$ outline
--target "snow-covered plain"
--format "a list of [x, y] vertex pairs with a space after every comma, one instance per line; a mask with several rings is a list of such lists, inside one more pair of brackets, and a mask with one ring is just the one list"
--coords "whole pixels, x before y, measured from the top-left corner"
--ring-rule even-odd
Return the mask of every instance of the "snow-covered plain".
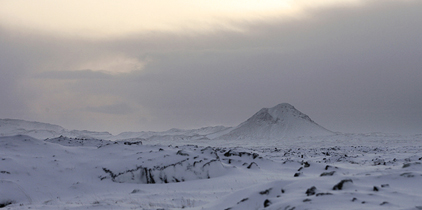
[[[194, 142], [182, 141], [170, 145], [166, 142], [146, 142], [142, 144], [109, 141], [64, 139], [49, 142], [26, 136], [0, 137], [0, 203], [11, 209], [177, 209], [185, 208], [200, 209], [384, 209], [422, 209], [422, 136], [407, 137], [394, 135], [337, 135], [324, 137], [283, 142], [269, 141], [258, 144], [254, 141], [234, 140], [229, 142], [224, 140]], [[334, 187], [346, 179], [342, 187]]]
[[[373, 133], [369, 134], [345, 134], [328, 132], [324, 135], [306, 136], [283, 136], [279, 138], [243, 138], [230, 139], [209, 137], [221, 135], [234, 134], [238, 137], [244, 134], [234, 128], [216, 127], [205, 128], [189, 131], [176, 129], [165, 132], [165, 138], [159, 138], [160, 133], [153, 133], [154, 138], [141, 138], [135, 133], [126, 133], [124, 139], [102, 139], [90, 137], [60, 136], [51, 136], [49, 131], [49, 139], [37, 138], [26, 135], [13, 135], [11, 126], [7, 127], [8, 135], [4, 135], [0, 127], [0, 178], [0, 207], [7, 209], [214, 209], [390, 209], [422, 209], [422, 135], [405, 136], [394, 134]], [[267, 119], [271, 121], [271, 126], [276, 127], [276, 122], [284, 122], [273, 115], [267, 115], [252, 124], [268, 126]], [[295, 127], [295, 132], [302, 129], [298, 125], [307, 124], [290, 120], [289, 126]], [[37, 128], [26, 125], [27, 130], [36, 130]], [[268, 132], [272, 129], [255, 129]], [[185, 138], [190, 135], [202, 138]], [[301, 119], [309, 120], [299, 113]]]

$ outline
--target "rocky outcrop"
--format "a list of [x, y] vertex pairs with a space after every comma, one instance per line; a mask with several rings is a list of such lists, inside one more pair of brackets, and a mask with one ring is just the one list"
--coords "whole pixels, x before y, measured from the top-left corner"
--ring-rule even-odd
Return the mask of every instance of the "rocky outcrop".
[[111, 178], [112, 181], [122, 183], [135, 183], [154, 184], [178, 182], [200, 179], [208, 179], [226, 174], [225, 173], [227, 169], [221, 162], [218, 153], [212, 148], [208, 147], [200, 150], [195, 148], [194, 150], [190, 149], [183, 149], [175, 151], [174, 150], [170, 151], [162, 149], [157, 152], [162, 154], [162, 156], [157, 158], [140, 161], [140, 165], [134, 167], [123, 171], [114, 170], [103, 166], [103, 171], [108, 175], [100, 177], [102, 179]]

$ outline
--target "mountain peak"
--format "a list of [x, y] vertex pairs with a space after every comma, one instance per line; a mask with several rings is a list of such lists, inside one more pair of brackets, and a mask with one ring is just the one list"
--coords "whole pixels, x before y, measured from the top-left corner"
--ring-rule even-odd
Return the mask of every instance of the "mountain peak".
[[268, 108], [268, 112], [273, 116], [274, 116], [280, 113], [292, 111], [290, 112], [299, 112], [299, 111], [295, 109], [295, 107], [290, 104], [286, 103], [282, 103], [270, 108]]
[[294, 109], [296, 108], [292, 105], [288, 103], [281, 103], [271, 108], [272, 109]]
[[282, 103], [270, 108], [263, 108], [258, 112], [250, 118], [247, 120], [250, 121], [258, 120], [263, 121], [268, 121], [277, 122], [281, 120], [283, 121], [284, 120], [288, 118], [299, 118], [304, 119], [308, 121], [313, 122], [306, 114], [304, 114], [296, 109], [295, 107], [288, 103]]

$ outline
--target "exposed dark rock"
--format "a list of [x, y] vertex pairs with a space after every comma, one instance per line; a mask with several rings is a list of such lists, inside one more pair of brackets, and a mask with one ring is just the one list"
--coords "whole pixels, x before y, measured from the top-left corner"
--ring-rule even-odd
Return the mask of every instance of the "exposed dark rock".
[[259, 156], [260, 155], [256, 153], [242, 152], [237, 152], [230, 150], [228, 151], [223, 154], [225, 157], [236, 156], [240, 157], [245, 156], [250, 156], [254, 159], [258, 158]]
[[109, 174], [112, 179], [114, 179], [116, 176], [112, 171], [106, 168], [102, 168], [104, 172]]
[[184, 156], [189, 156], [189, 154], [182, 150], [180, 150], [175, 154], [179, 155]]
[[0, 173], [5, 174], [10, 174], [10, 172], [6, 171], [0, 171]]
[[338, 167], [334, 167], [330, 165], [326, 165], [325, 170], [329, 170], [327, 169], [332, 168], [338, 169]]
[[386, 201], [385, 201], [380, 204], [381, 205], [385, 205], [390, 203]]
[[229, 153], [232, 151], [230, 150], [225, 153], [224, 154], [225, 157], [229, 157], [233, 154]]
[[356, 201], [358, 199], [354, 197], [352, 200], [352, 202]]
[[256, 167], [258, 167], [259, 168], [257, 164], [255, 162], [251, 162], [248, 167], [247, 165], [247, 168], [250, 169], [255, 166]]
[[331, 189], [336, 190], [342, 190], [344, 183], [350, 182], [352, 183], [354, 182], [350, 179], [346, 179], [342, 180]]
[[304, 199], [303, 202], [309, 202], [313, 200], [306, 198], [308, 199]]
[[321, 196], [330, 195], [334, 195], [331, 193], [327, 192], [325, 193], [317, 193], [316, 196]]
[[310, 167], [310, 164], [307, 162], [305, 162], [304, 165], [305, 168]]
[[281, 189], [281, 193], [283, 193], [284, 195], [285, 191], [284, 189], [283, 189]]
[[124, 145], [142, 145], [142, 141], [137, 141], [135, 142], [124, 142]]
[[264, 205], [264, 209], [265, 208], [271, 205], [272, 203], [270, 200], [266, 199], [263, 204]]
[[382, 188], [387, 187], [389, 187], [389, 184], [382, 184], [381, 186]]
[[151, 173], [151, 169], [143, 168], [145, 170], [141, 171], [143, 172], [142, 174], [145, 178], [146, 176], [146, 182], [149, 184], [154, 184], [156, 183], [154, 178], [152, 174]]
[[259, 192], [259, 194], [264, 195], [268, 195], [272, 189], [273, 188], [268, 188], [270, 189], [267, 189], [263, 191]]
[[296, 173], [295, 172], [294, 177], [298, 177], [303, 173], [298, 173], [300, 172]]
[[408, 172], [400, 174], [400, 176], [406, 177], [409, 178], [414, 177], [414, 176], [411, 172]]
[[379, 191], [379, 188], [375, 186], [373, 187], [373, 191]]
[[407, 163], [403, 164], [403, 168], [405, 168], [409, 167], [413, 165], [419, 165], [422, 163], [418, 162], [413, 162], [415, 163]]
[[333, 171], [329, 172], [325, 172], [321, 173], [320, 177], [321, 176], [333, 176], [335, 172], [336, 171]]
[[130, 193], [133, 194], [138, 193], [142, 191], [139, 189], [135, 189]]
[[239, 204], [248, 200], [250, 198], [245, 198], [243, 199], [236, 204]]
[[284, 210], [292, 210], [296, 209], [296, 207], [292, 207], [289, 205], [285, 207]]
[[302, 167], [301, 167], [297, 170], [300, 171], [304, 168]]
[[308, 196], [315, 195], [316, 191], [317, 188], [314, 186], [310, 187], [312, 188], [307, 189], [306, 194]]
[[4, 201], [0, 203], [0, 208], [3, 208], [14, 203], [14, 201], [10, 200], [2, 200]]
[[[186, 177], [190, 177], [189, 180], [195, 177], [198, 179], [208, 179], [212, 176], [218, 176], [218, 174], [211, 170], [215, 169], [220, 170], [224, 170], [224, 167], [218, 159], [209, 159], [205, 157], [201, 159], [194, 159], [186, 158], [172, 164], [164, 165], [157, 163], [157, 165], [151, 165], [150, 167], [142, 166], [136, 166], [132, 169], [126, 170], [127, 171], [116, 172], [104, 167], [103, 170], [105, 173], [109, 175], [112, 181], [122, 183], [126, 182], [133, 183], [144, 183], [149, 184], [162, 183], [181, 182], [185, 181]], [[188, 154], [182, 150], [179, 150], [177, 153], [182, 156], [188, 156]], [[175, 171], [185, 171], [185, 173], [175, 173]], [[107, 177], [98, 177], [102, 180]]]

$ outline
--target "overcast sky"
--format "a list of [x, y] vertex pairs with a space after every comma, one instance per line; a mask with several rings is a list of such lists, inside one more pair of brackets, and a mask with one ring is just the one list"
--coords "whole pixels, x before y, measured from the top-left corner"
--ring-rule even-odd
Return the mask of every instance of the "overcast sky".
[[262, 0], [242, 1], [238, 0], [204, 1], [200, 0], [114, 1], [79, 0], [71, 1], [42, 0], [36, 1], [0, 0], [0, 118], [13, 118], [57, 124], [69, 129], [83, 129], [118, 133], [124, 131], [160, 131], [172, 128], [196, 128], [215, 125], [236, 126], [264, 107], [271, 107], [284, 102], [291, 104], [321, 125], [332, 131], [365, 133], [378, 132], [413, 134], [422, 132], [422, 0]]

